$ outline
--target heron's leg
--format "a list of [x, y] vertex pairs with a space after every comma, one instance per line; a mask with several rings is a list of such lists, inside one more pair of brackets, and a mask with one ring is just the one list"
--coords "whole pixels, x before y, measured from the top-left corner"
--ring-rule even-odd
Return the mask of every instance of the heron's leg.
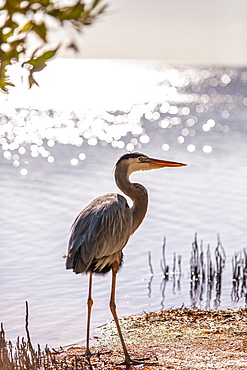
[[84, 353], [88, 356], [90, 356], [89, 342], [90, 330], [91, 312], [92, 307], [93, 303], [92, 294], [92, 272], [90, 272], [89, 279], [89, 285], [88, 298], [87, 302], [88, 308], [87, 325], [86, 343], [86, 353]]
[[[135, 359], [131, 359], [124, 341], [119, 323], [118, 316], [117, 316], [115, 299], [116, 283], [116, 278], [117, 272], [119, 268], [119, 264], [117, 263], [113, 263], [112, 266], [112, 285], [111, 290], [110, 305], [110, 309], [114, 319], [120, 339], [124, 353], [125, 357], [125, 361], [119, 364], [120, 365], [126, 365], [126, 369], [129, 369], [131, 365], [139, 365], [145, 363], [145, 361], [149, 359], [147, 358]], [[154, 364], [156, 363], [151, 363]]]
[[112, 265], [112, 283], [110, 301], [110, 309], [114, 319], [117, 329], [120, 339], [123, 349], [125, 357], [125, 360], [126, 364], [131, 363], [131, 360], [126, 347], [122, 334], [120, 327], [118, 318], [116, 310], [115, 296], [116, 286], [116, 275], [120, 264], [114, 263]]

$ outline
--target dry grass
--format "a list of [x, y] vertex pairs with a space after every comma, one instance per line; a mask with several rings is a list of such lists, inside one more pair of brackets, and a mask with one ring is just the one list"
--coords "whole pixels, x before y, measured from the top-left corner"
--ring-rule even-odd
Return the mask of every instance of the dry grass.
[[[213, 311], [182, 309], [167, 310], [135, 317], [121, 318], [120, 323], [129, 352], [133, 358], [149, 357], [145, 364], [135, 366], [136, 369], [157, 369], [191, 370], [198, 369], [214, 369], [225, 370], [229, 369], [238, 370], [247, 369], [247, 309]], [[102, 338], [96, 343], [92, 349], [93, 354], [89, 361], [84, 355], [85, 348], [75, 347], [61, 348], [57, 351], [46, 348], [41, 352], [39, 346], [37, 351], [30, 347], [31, 343], [19, 340], [14, 348], [4, 337], [4, 331], [1, 332], [0, 349], [0, 370], [54, 370], [80, 370], [123, 369], [124, 367], [117, 364], [123, 360], [123, 354], [114, 323], [111, 323], [99, 329]]]
[[[148, 365], [141, 367], [147, 369], [225, 369], [247, 369], [247, 309], [215, 311], [196, 310], [184, 309], [172, 309], [174, 310], [163, 311], [148, 314], [136, 317], [132, 317], [121, 319], [121, 326], [128, 346], [131, 352], [134, 351], [136, 357], [145, 357], [150, 355], [151, 360], [157, 359], [159, 365]], [[98, 344], [113, 348], [117, 348], [119, 345], [117, 334], [114, 326], [111, 324], [103, 329], [105, 339]]]

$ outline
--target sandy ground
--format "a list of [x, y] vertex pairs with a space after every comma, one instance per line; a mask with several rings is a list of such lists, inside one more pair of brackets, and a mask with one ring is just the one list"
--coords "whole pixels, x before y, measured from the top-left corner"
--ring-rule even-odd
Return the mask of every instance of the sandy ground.
[[[201, 369], [247, 369], [247, 309], [215, 311], [180, 309], [171, 310], [120, 319], [121, 328], [131, 357], [136, 358], [148, 357], [144, 364], [131, 366], [130, 369], [182, 369], [186, 370]], [[82, 354], [84, 349], [76, 347], [68, 348], [58, 356], [65, 356], [67, 360], [78, 363], [78, 368], [87, 369], [124, 369], [124, 366], [116, 365], [123, 360], [123, 353], [114, 322], [98, 329], [99, 335], [96, 344], [92, 349], [93, 354], [89, 363]]]

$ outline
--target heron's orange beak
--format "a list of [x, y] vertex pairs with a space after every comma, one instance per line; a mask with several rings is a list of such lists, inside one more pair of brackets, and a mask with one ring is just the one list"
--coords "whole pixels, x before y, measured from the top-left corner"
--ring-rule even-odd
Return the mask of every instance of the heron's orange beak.
[[149, 164], [154, 168], [170, 167], [174, 167], [187, 166], [187, 164], [183, 164], [183, 163], [169, 161], [156, 159], [152, 158], [148, 158], [150, 159]]

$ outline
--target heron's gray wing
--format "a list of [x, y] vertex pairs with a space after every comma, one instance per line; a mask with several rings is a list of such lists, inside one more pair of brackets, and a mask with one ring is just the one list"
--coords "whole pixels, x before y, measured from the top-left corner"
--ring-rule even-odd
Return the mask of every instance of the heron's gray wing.
[[66, 265], [66, 269], [72, 269], [77, 273], [86, 272], [93, 261], [109, 257], [118, 252], [125, 246], [130, 236], [132, 228], [132, 213], [128, 206], [125, 198], [118, 194], [110, 193], [95, 199], [79, 214], [73, 224], [69, 241], [69, 247]]

